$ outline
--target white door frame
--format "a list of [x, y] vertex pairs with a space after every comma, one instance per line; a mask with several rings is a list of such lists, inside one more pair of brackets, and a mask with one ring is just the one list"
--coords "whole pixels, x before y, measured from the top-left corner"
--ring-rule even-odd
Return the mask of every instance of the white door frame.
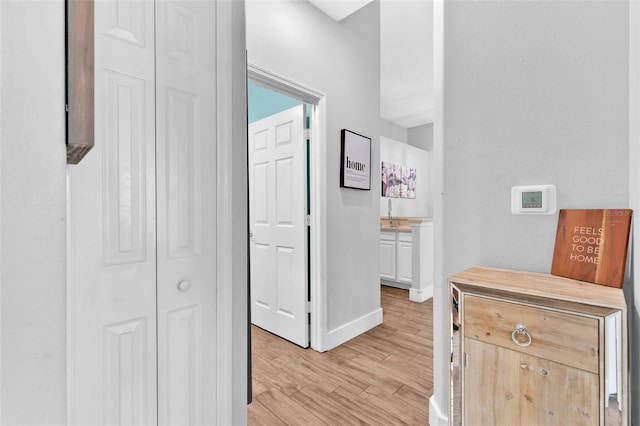
[[247, 286], [248, 238], [247, 234], [248, 206], [246, 194], [247, 180], [246, 160], [247, 156], [246, 89], [246, 34], [244, 10], [244, 1], [216, 1], [216, 18], [217, 106], [215, 119], [217, 123], [217, 243], [217, 303], [217, 393], [216, 402], [217, 424], [247, 424], [247, 334], [248, 290]]
[[[629, 207], [634, 210], [635, 219], [639, 218], [637, 214], [640, 210], [640, 173], [638, 169], [640, 165], [640, 6], [639, 2], [629, 1], [629, 8]], [[639, 335], [637, 318], [640, 306], [640, 227], [636, 223], [632, 228], [632, 236], [633, 246], [631, 259], [633, 271], [630, 284], [625, 290], [629, 306], [629, 314], [632, 319], [630, 327], [633, 332], [630, 337], [630, 353], [634, 353], [640, 346], [636, 339]], [[640, 375], [638, 371], [638, 361], [631, 363], [630, 369], [632, 373], [629, 383], [632, 388], [640, 384]], [[630, 407], [630, 417], [637, 421], [640, 416], [640, 410], [636, 407]]]
[[434, 181], [433, 186], [434, 201], [433, 214], [434, 240], [434, 283], [433, 311], [434, 331], [433, 340], [434, 344], [433, 359], [434, 383], [434, 393], [429, 400], [429, 423], [433, 426], [443, 426], [448, 425], [450, 393], [448, 332], [446, 331], [449, 320], [448, 302], [449, 298], [448, 288], [444, 271], [444, 261], [443, 257], [444, 245], [444, 143], [443, 125], [444, 121], [444, 86], [445, 76], [444, 69], [445, 47], [445, 0], [433, 0], [434, 73], [434, 87], [433, 162], [434, 168], [432, 177]]
[[326, 322], [326, 219], [325, 211], [326, 177], [326, 163], [325, 146], [326, 124], [325, 117], [326, 109], [325, 94], [253, 64], [247, 64], [247, 78], [266, 87], [303, 101], [312, 105], [311, 118], [311, 136], [309, 169], [310, 183], [309, 194], [311, 223], [309, 244], [310, 288], [310, 308], [311, 314], [310, 337], [310, 345], [312, 349], [321, 352], [326, 350], [327, 331]]

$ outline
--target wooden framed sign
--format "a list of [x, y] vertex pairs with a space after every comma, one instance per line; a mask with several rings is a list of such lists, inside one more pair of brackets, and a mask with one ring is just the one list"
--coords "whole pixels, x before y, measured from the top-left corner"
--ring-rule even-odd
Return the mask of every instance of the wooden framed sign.
[[341, 135], [341, 156], [340, 179], [340, 186], [343, 187], [364, 190], [371, 190], [371, 139], [342, 128]]
[[570, 210], [560, 209], [551, 274], [622, 289], [625, 272], [628, 242], [633, 210], [627, 209], [598, 209]]

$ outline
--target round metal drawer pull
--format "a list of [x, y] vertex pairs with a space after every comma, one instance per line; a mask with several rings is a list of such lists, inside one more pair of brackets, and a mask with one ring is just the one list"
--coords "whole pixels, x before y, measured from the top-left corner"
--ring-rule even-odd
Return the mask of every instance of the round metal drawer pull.
[[[532, 338], [527, 329], [525, 325], [521, 324], [516, 324], [515, 328], [511, 335], [513, 342], [519, 346], [524, 347], [529, 346], [532, 342]], [[526, 336], [527, 341], [521, 342], [517, 337], [518, 335], [522, 335]]]

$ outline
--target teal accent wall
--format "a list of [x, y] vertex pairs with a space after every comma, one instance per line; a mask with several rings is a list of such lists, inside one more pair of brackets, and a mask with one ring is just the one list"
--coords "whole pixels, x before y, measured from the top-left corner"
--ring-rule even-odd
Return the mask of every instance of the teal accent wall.
[[[252, 82], [248, 82], [247, 88], [248, 100], [247, 104], [248, 114], [248, 122], [251, 123], [261, 119], [304, 103], [303, 101], [293, 98], [258, 85]], [[310, 116], [309, 118], [310, 109], [308, 103], [305, 109], [306, 121], [305, 119], [306, 128], [310, 128]], [[310, 154], [309, 142], [307, 139], [307, 170], [309, 170], [310, 164]], [[307, 194], [310, 194], [310, 182], [309, 173], [307, 173]], [[307, 212], [310, 213], [310, 197], [307, 197]]]
[[248, 84], [248, 122], [251, 123], [274, 114], [304, 103], [301, 100], [295, 99], [250, 82]]

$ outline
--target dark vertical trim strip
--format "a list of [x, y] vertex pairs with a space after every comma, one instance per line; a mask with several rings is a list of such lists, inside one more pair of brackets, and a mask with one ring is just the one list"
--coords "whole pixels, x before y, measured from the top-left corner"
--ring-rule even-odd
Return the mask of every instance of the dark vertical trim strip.
[[94, 4], [94, 0], [66, 0], [65, 4], [66, 26], [66, 79], [67, 163], [72, 164], [78, 164], [94, 145]]
[[[247, 404], [251, 403], [253, 398], [252, 391], [252, 351], [251, 328], [251, 263], [250, 242], [247, 245], [247, 287], [247, 355]], [[246, 170], [247, 174], [247, 189], [246, 193], [247, 201], [247, 206], [249, 206], [250, 189], [249, 186], [249, 157], [247, 153], [246, 158], [247, 166]], [[248, 73], [245, 82], [245, 87], [247, 103], [246, 113], [247, 115], [247, 124], [248, 122], [248, 107], [249, 103], [248, 92]], [[251, 231], [250, 226], [249, 213], [247, 216], [247, 237], [249, 237]], [[247, 130], [246, 145], [248, 147], [250, 135]], [[247, 54], [245, 52], [245, 59], [247, 58]]]

